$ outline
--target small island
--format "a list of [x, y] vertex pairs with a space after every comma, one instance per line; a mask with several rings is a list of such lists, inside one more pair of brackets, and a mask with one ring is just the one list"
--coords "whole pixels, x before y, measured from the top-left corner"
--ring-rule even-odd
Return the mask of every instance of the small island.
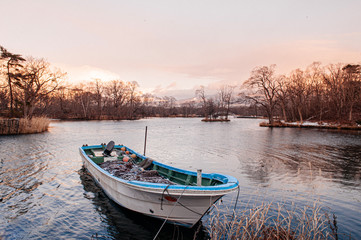
[[214, 119], [206, 118], [204, 119], [203, 119], [200, 121], [207, 122], [229, 122], [230, 120], [231, 119], [218, 118]]

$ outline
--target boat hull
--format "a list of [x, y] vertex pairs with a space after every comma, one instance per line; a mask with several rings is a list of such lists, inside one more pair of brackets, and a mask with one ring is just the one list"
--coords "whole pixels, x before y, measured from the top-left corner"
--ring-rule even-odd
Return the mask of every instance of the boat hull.
[[83, 164], [96, 182], [104, 191], [108, 197], [121, 206], [131, 210], [137, 212], [150, 216], [166, 220], [182, 226], [193, 227], [202, 217], [212, 205], [224, 195], [234, 190], [229, 188], [216, 190], [209, 190], [205, 187], [199, 187], [180, 185], [175, 185], [157, 184], [134, 181], [128, 181], [115, 177], [101, 168], [90, 159], [80, 147]]

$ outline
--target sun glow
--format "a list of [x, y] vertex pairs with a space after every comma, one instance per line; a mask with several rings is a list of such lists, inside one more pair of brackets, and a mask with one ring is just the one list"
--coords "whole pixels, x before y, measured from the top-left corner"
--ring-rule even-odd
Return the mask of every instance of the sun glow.
[[103, 69], [87, 65], [79, 66], [71, 66], [63, 64], [56, 64], [66, 71], [68, 75], [68, 79], [73, 83], [77, 83], [84, 82], [92, 81], [95, 79], [100, 79], [103, 81], [109, 81], [117, 79], [121, 79], [120, 78], [119, 74]]

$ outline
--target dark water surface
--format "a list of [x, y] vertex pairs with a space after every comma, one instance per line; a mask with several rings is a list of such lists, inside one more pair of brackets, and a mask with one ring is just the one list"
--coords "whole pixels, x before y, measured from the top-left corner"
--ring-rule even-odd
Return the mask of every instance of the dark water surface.
[[[0, 136], [0, 239], [153, 239], [162, 223], [120, 208], [110, 201], [83, 170], [78, 148], [84, 144], [97, 144], [113, 140], [118, 144], [124, 144], [136, 151], [143, 153], [145, 125], [149, 128], [146, 155], [164, 163], [177, 167], [195, 170], [201, 168], [205, 172], [219, 172], [235, 176], [240, 182], [239, 206], [259, 198], [274, 202], [281, 201], [285, 204], [303, 206], [309, 204], [311, 200], [316, 200], [330, 212], [336, 214], [340, 233], [351, 234], [353, 239], [361, 239], [361, 132], [287, 128], [273, 129], [258, 127], [260, 120], [244, 119], [233, 119], [228, 123], [203, 123], [199, 118], [193, 119], [173, 118], [175, 119], [149, 119], [132, 121], [51, 122], [50, 132], [32, 135], [10, 136]], [[167, 224], [160, 234], [160, 239], [193, 239], [194, 231]], [[201, 225], [198, 239], [207, 238], [207, 216]], [[223, 197], [223, 204], [231, 209], [236, 193]]]

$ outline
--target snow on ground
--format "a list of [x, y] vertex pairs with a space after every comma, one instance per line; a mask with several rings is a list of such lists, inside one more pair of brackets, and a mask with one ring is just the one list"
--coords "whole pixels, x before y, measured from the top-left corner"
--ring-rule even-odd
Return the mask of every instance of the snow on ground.
[[301, 122], [288, 122], [280, 121], [283, 123], [288, 125], [292, 125], [299, 126], [297, 125], [310, 126], [325, 126], [329, 125], [329, 124], [322, 122], [316, 122], [304, 121], [301, 125]]

